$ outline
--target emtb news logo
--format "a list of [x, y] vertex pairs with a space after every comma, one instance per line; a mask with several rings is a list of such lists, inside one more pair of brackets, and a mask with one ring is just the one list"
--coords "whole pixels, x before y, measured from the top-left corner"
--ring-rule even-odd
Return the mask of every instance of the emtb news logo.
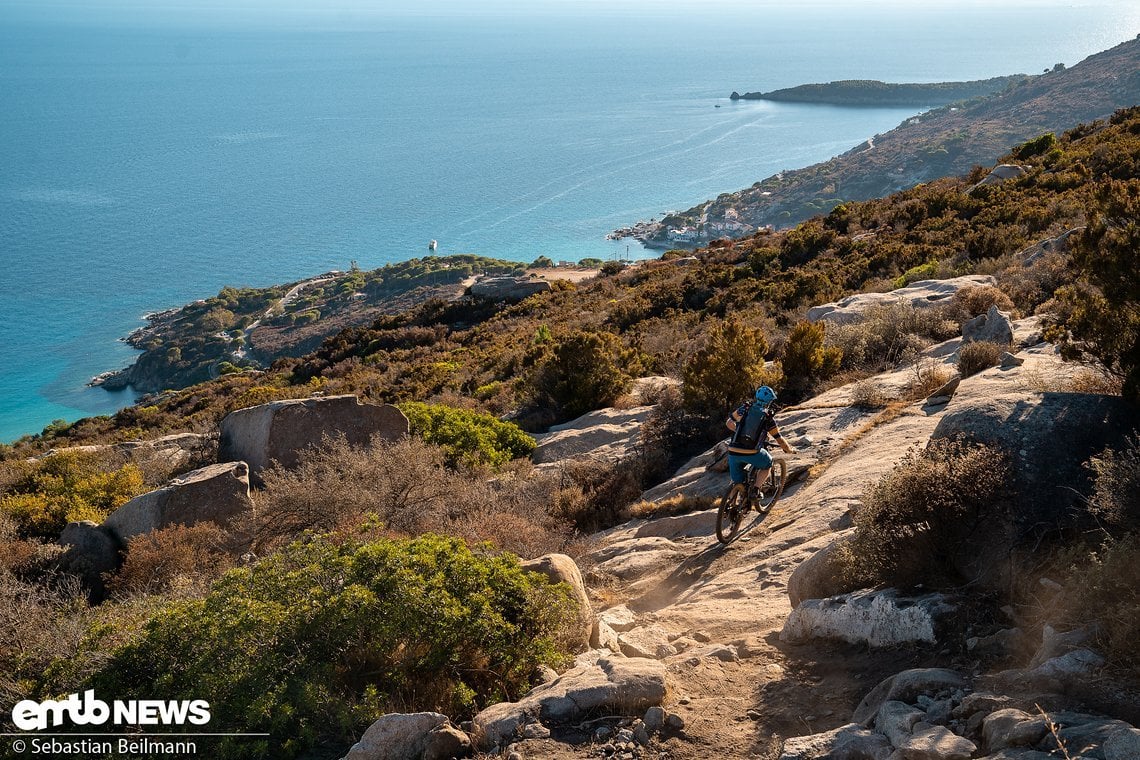
[[139, 700], [106, 702], [96, 698], [93, 690], [87, 690], [81, 696], [77, 693], [70, 694], [66, 699], [42, 701], [24, 700], [16, 704], [12, 711], [12, 721], [20, 730], [31, 731], [62, 726], [67, 721], [76, 726], [128, 725], [133, 726], [158, 725], [206, 725], [211, 719], [209, 703], [204, 700], [181, 701]]

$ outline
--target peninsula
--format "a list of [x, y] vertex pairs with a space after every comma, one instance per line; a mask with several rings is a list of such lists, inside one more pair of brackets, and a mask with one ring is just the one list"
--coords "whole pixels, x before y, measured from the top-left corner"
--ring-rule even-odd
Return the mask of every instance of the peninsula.
[[936, 106], [996, 94], [1030, 77], [1026, 75], [1011, 75], [962, 82], [920, 83], [889, 83], [877, 80], [843, 80], [826, 83], [807, 84], [765, 92], [747, 92], [742, 95], [734, 91], [730, 97], [734, 100], [766, 100], [782, 102], [811, 103], [847, 106], [884, 107], [903, 106]]

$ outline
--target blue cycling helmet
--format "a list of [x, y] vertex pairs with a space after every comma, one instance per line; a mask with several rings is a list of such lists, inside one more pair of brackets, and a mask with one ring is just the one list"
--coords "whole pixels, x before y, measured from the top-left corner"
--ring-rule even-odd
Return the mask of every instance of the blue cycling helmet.
[[766, 406], [776, 400], [777, 396], [773, 389], [765, 385], [758, 388], [755, 393], [755, 399]]

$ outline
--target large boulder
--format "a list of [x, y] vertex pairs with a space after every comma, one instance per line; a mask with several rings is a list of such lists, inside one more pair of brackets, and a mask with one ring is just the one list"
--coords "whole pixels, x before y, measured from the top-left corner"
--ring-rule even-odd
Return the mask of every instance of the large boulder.
[[592, 662], [584, 661], [554, 681], [534, 688], [519, 701], [492, 705], [474, 717], [474, 722], [481, 746], [487, 748], [507, 744], [524, 725], [537, 721], [550, 725], [577, 722], [587, 715], [616, 713], [639, 715], [652, 706], [661, 704], [666, 695], [666, 666], [657, 660], [604, 656]]
[[1002, 345], [1010, 345], [1013, 340], [1013, 321], [1009, 313], [999, 310], [996, 305], [992, 305], [986, 314], [981, 314], [965, 322], [962, 328], [962, 337], [963, 343], [979, 342], [990, 342]]
[[1018, 165], [1006, 164], [1002, 164], [994, 167], [989, 174], [976, 184], [967, 190], [967, 193], [971, 193], [979, 187], [997, 184], [1019, 177], [1027, 171], [1026, 167]]
[[118, 544], [109, 532], [90, 521], [70, 522], [62, 532], [59, 539], [59, 544], [68, 549], [61, 559], [61, 566], [68, 571], [82, 576], [90, 587], [100, 588], [102, 574], [115, 570], [119, 564]]
[[922, 280], [886, 293], [862, 293], [849, 296], [839, 301], [813, 307], [808, 310], [807, 319], [813, 322], [823, 320], [837, 324], [849, 324], [861, 321], [868, 310], [874, 307], [902, 304], [918, 308], [924, 308], [948, 303], [958, 291], [964, 288], [996, 285], [996, 280], [990, 275], [968, 275], [944, 280]]
[[470, 292], [472, 296], [492, 300], [519, 301], [537, 293], [548, 292], [552, 290], [551, 284], [546, 280], [533, 276], [501, 276], [497, 277], [483, 277], [470, 286]]
[[827, 545], [810, 556], [798, 565], [788, 580], [787, 591], [791, 603], [794, 608], [807, 599], [823, 599], [852, 590], [844, 580], [842, 568], [839, 563], [838, 557], [843, 546], [849, 540], [854, 530], [847, 530]]
[[956, 609], [942, 594], [930, 594], [918, 597], [900, 597], [893, 588], [875, 591], [864, 590], [826, 599], [811, 599], [801, 602], [788, 616], [780, 636], [783, 641], [800, 642], [820, 638], [867, 644], [872, 647], [883, 647], [909, 643], [935, 643], [940, 629]]
[[192, 525], [202, 522], [212, 522], [224, 526], [237, 518], [253, 513], [253, 503], [250, 496], [249, 470], [244, 461], [211, 465], [188, 473], [172, 480], [163, 488], [135, 497], [109, 515], [101, 527], [123, 545], [132, 537], [175, 525]]
[[891, 754], [892, 748], [889, 742], [882, 734], [868, 730], [856, 724], [851, 723], [829, 731], [811, 735], [790, 738], [785, 741], [779, 760], [817, 760], [821, 758], [851, 760], [867, 758], [874, 760], [886, 760]]
[[1010, 392], [1000, 384], [1001, 377], [989, 379], [982, 377], [971, 378], [970, 392], [960, 391], [935, 428], [931, 439], [962, 437], [999, 448], [1012, 455], [1014, 468], [1027, 487], [1024, 492], [1032, 495], [1032, 510], [1025, 513], [1027, 520], [1037, 523], [1061, 517], [1079, 492], [1088, 476], [1082, 465], [1092, 455], [1111, 445], [1117, 445], [1136, 423], [1135, 411], [1118, 397], [1093, 394], [1050, 392], [1042, 393]]
[[259, 474], [274, 461], [287, 468], [297, 467], [306, 448], [320, 445], [324, 437], [342, 436], [352, 445], [365, 445], [375, 437], [394, 441], [409, 433], [409, 421], [396, 406], [363, 404], [353, 394], [328, 397], [277, 401], [236, 411], [226, 416], [221, 423], [218, 459], [222, 462], [246, 461], [256, 482]]
[[580, 570], [572, 558], [564, 554], [548, 554], [532, 560], [521, 562], [522, 569], [544, 575], [553, 583], [566, 583], [571, 589], [573, 598], [577, 604], [575, 634], [573, 643], [576, 652], [589, 648], [595, 623], [595, 618]]
[[448, 725], [448, 718], [440, 713], [424, 712], [425, 713], [402, 714], [396, 713], [383, 715], [366, 730], [359, 742], [352, 746], [343, 760], [419, 760], [424, 753], [429, 735], [436, 729]]

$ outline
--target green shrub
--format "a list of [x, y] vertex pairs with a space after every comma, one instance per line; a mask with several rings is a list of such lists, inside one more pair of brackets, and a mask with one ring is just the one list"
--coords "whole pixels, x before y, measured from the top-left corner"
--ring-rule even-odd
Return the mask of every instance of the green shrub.
[[565, 418], [573, 418], [590, 411], [611, 405], [629, 389], [631, 379], [621, 366], [628, 357], [619, 339], [610, 332], [577, 332], [557, 342], [534, 376], [533, 383], [539, 403], [553, 403]]
[[915, 267], [908, 270], [902, 275], [894, 280], [893, 284], [895, 288], [901, 288], [917, 281], [933, 278], [939, 272], [939, 263], [936, 259], [932, 261]]
[[513, 423], [501, 421], [487, 413], [451, 407], [440, 404], [428, 404], [417, 402], [404, 402], [397, 406], [409, 418], [412, 433], [421, 437], [424, 441], [442, 447], [452, 467], [461, 464], [472, 466], [485, 465], [497, 468], [514, 459], [529, 456], [536, 446], [535, 440]]
[[855, 514], [855, 532], [851, 541], [842, 547], [840, 559], [846, 578], [855, 586], [886, 584], [906, 588], [921, 584], [929, 586], [958, 582], [955, 569], [974, 547], [973, 534], [983, 516], [998, 514], [1005, 501], [1009, 467], [1007, 458], [996, 449], [942, 439], [933, 441], [925, 450], [910, 453], [890, 472], [865, 492], [861, 509]]
[[5, 465], [8, 471], [3, 478], [9, 484], [0, 498], [0, 511], [14, 518], [23, 534], [56, 537], [68, 522], [84, 520], [102, 521], [108, 513], [146, 490], [143, 472], [134, 464], [118, 465], [95, 453], [76, 451], [62, 451], [34, 462], [12, 462]]
[[1092, 219], [1084, 232], [1073, 239], [1072, 260], [1081, 275], [1077, 283], [1058, 290], [1058, 296], [1063, 308], [1062, 323], [1046, 331], [1046, 338], [1060, 343], [1064, 358], [1092, 357], [1108, 371], [1123, 380], [1123, 396], [1140, 404], [1140, 279], [1136, 274], [1136, 251], [1140, 249], [1140, 180], [1131, 179], [1127, 181], [1109, 181], [1098, 190]]
[[1046, 153], [1056, 147], [1057, 143], [1057, 139], [1055, 133], [1045, 133], [1036, 138], [1023, 143], [1014, 150], [1014, 156], [1019, 159], [1025, 159]]
[[763, 332], [734, 319], [715, 324], [709, 332], [707, 344], [687, 360], [682, 371], [684, 401], [687, 408], [699, 414], [724, 416], [743, 400], [752, 396], [757, 386], [767, 379], [764, 357], [768, 350], [768, 344]]
[[958, 354], [958, 372], [963, 377], [968, 377], [997, 365], [1001, 354], [1009, 348], [990, 341], [977, 341], [963, 344], [960, 348]]
[[296, 543], [250, 567], [227, 572], [206, 598], [174, 603], [149, 623], [142, 638], [120, 649], [90, 681], [90, 687], [121, 699], [208, 699], [211, 711], [210, 731], [269, 732], [269, 738], [225, 738], [214, 745], [213, 756], [223, 758], [294, 758], [321, 741], [349, 745], [381, 712], [435, 710], [461, 720], [487, 704], [520, 697], [537, 665], [560, 660], [553, 643], [574, 608], [565, 587], [551, 587], [544, 577], [522, 572], [514, 555], [472, 551], [462, 541], [428, 534], [413, 540], [335, 543], [321, 538]]
[[785, 380], [785, 387], [797, 397], [812, 390], [818, 383], [835, 375], [839, 370], [842, 359], [842, 350], [836, 347], [825, 345], [826, 323], [821, 321], [815, 323], [803, 321], [796, 324], [792, 329], [785, 344], [781, 362], [781, 367]]

